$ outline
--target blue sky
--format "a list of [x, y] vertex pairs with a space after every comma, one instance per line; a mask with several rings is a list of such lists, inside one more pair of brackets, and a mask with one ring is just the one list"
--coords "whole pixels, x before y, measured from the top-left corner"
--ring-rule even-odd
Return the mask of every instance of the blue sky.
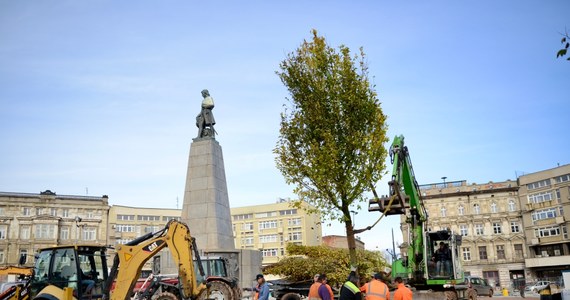
[[[279, 116], [288, 93], [275, 74], [281, 60], [308, 38], [313, 27], [333, 46], [344, 44], [354, 50], [362, 46], [368, 56], [369, 70], [388, 120], [390, 137], [399, 134], [405, 135], [419, 183], [459, 180], [478, 183], [511, 179], [522, 172], [533, 172], [569, 163], [568, 151], [570, 62], [555, 58], [563, 30], [569, 26], [570, 1], [417, 1], [398, 3], [390, 1], [0, 1], [0, 191], [37, 193], [49, 189], [63, 195], [109, 195], [111, 204], [176, 208], [182, 205], [190, 139], [196, 136], [195, 115], [199, 112], [202, 89], [207, 88], [216, 102], [217, 139], [223, 148], [231, 206], [256, 205], [294, 196], [275, 167], [272, 151], [278, 136]], [[387, 228], [398, 228], [398, 217], [390, 217], [362, 236], [369, 249], [385, 249], [391, 243]], [[369, 225], [377, 216], [363, 208], [357, 216], [356, 227]], [[343, 234], [342, 225], [324, 226], [324, 234]], [[378, 183], [379, 193], [387, 193], [386, 179]]]

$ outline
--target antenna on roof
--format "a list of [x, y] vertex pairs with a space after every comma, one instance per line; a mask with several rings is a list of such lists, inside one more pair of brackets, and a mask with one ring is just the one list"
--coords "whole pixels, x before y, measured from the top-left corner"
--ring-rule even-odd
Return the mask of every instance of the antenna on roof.
[[86, 195], [88, 195], [88, 187], [84, 188], [86, 189]]
[[178, 209], [179, 203], [179, 199], [177, 195], [176, 200], [176, 209]]

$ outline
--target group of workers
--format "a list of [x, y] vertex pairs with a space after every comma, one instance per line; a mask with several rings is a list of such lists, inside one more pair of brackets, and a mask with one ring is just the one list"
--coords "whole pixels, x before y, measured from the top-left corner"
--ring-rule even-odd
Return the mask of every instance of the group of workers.
[[[339, 293], [339, 300], [390, 300], [390, 291], [387, 285], [387, 277], [379, 273], [374, 274], [373, 278], [368, 282], [359, 287], [360, 279], [356, 272], [352, 271], [349, 275], [346, 282], [342, 286]], [[331, 287], [329, 286], [326, 274], [316, 274], [314, 277], [314, 283], [311, 285], [308, 296], [309, 300], [334, 300], [334, 294]], [[255, 300], [269, 300], [269, 287], [261, 273], [256, 276], [257, 285], [255, 289]], [[405, 286], [401, 277], [396, 277], [394, 281], [397, 285], [397, 289], [394, 294], [393, 300], [412, 300], [412, 292], [409, 288]]]

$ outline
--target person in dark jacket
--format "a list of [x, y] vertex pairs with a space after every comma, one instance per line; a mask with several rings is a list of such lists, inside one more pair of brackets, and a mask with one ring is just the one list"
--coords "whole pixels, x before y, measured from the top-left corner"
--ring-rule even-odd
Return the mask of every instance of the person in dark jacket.
[[347, 279], [347, 280], [343, 285], [340, 290], [339, 296], [339, 300], [362, 300], [361, 292], [360, 291], [359, 286], [358, 288], [359, 279], [358, 275], [353, 271], [352, 270], [350, 274]]

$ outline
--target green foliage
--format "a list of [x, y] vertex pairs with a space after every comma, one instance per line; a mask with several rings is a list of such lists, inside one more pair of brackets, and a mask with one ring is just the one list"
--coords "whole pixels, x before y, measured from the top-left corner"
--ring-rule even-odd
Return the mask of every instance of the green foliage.
[[[294, 281], [311, 280], [315, 274], [327, 274], [330, 286], [337, 286], [344, 283], [350, 271], [350, 266], [349, 253], [347, 249], [338, 249], [325, 246], [306, 246], [291, 244], [287, 244], [287, 251], [289, 256], [281, 260], [277, 263], [269, 266], [264, 269], [264, 273], [284, 276]], [[358, 263], [357, 267], [361, 278], [367, 280], [370, 278], [373, 273], [382, 271], [388, 265], [381, 253], [376, 251], [358, 250], [357, 253]]]
[[[557, 54], [557, 58], [562, 57], [564, 57], [566, 54], [567, 56], [567, 51], [570, 46], [570, 42], [566, 41], [570, 39], [570, 38], [568, 35], [568, 33], [566, 33], [562, 39], [561, 42], [563, 48], [558, 51]], [[569, 57], [566, 59], [570, 61], [570, 57]]]
[[362, 49], [353, 57], [348, 47], [341, 45], [337, 50], [331, 47], [313, 30], [313, 39], [309, 42], [305, 40], [298, 49], [281, 62], [278, 75], [290, 94], [289, 105], [281, 115], [281, 123], [280, 136], [274, 151], [276, 155], [276, 165], [283, 175], [287, 183], [293, 185], [298, 198], [296, 204], [298, 208], [303, 200], [314, 206], [324, 219], [336, 220], [345, 223], [349, 247], [354, 245], [353, 225], [349, 206], [369, 201], [365, 196], [384, 173], [386, 153], [383, 143], [387, 142], [385, 118], [373, 86], [369, 82], [366, 58]]

